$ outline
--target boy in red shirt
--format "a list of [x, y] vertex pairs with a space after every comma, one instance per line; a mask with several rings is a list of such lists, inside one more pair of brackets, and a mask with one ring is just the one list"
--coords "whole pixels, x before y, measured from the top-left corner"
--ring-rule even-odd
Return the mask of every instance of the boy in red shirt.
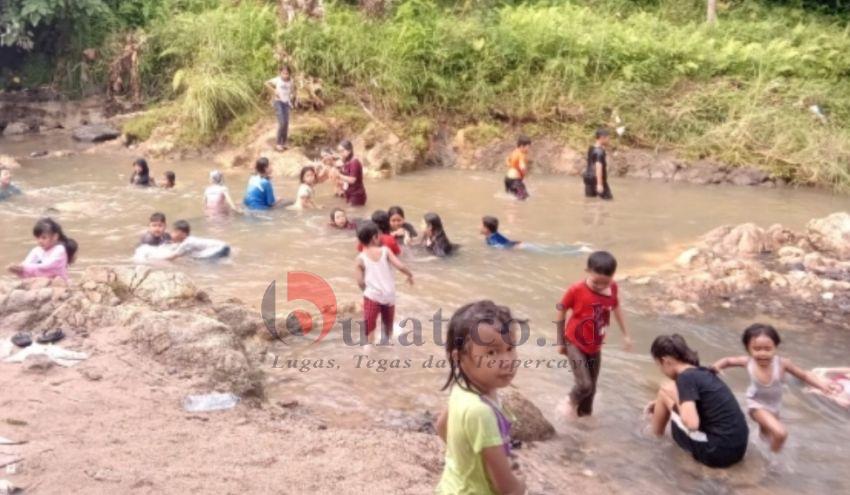
[[[587, 277], [583, 280], [570, 286], [557, 306], [557, 312], [559, 352], [567, 356], [574, 376], [574, 385], [570, 394], [570, 406], [578, 417], [591, 415], [601, 363], [601, 348], [605, 335], [605, 328], [610, 324], [610, 315], [612, 311], [624, 337], [624, 348], [630, 351], [632, 342], [624, 322], [618, 299], [618, 286], [613, 280], [617, 265], [616, 259], [609, 253], [604, 251], [596, 251], [589, 256], [586, 269]], [[569, 319], [564, 327], [567, 311], [572, 311]]]

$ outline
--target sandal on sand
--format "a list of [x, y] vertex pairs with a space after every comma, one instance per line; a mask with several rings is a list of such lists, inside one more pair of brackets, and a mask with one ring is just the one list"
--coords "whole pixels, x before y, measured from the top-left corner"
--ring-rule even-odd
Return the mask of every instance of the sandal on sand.
[[15, 345], [22, 348], [27, 347], [32, 344], [32, 340], [31, 335], [27, 332], [20, 332], [12, 337], [11, 341]]
[[55, 343], [64, 338], [64, 332], [60, 329], [49, 331], [45, 331], [37, 338], [37, 342], [41, 344]]

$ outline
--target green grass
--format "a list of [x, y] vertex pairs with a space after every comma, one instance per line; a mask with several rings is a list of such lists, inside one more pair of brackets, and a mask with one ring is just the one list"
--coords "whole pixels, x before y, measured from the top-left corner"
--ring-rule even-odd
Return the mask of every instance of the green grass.
[[[615, 124], [615, 115], [625, 121], [629, 143], [674, 148], [689, 156], [706, 156], [736, 164], [757, 164], [782, 177], [848, 188], [850, 125], [850, 56], [850, 30], [835, 19], [788, 9], [755, 8], [748, 4], [721, 12], [721, 21], [714, 27], [702, 23], [702, 10], [685, 10], [667, 2], [637, 2], [634, 6], [615, 1], [538, 3], [470, 10], [467, 14], [451, 14], [429, 1], [413, 0], [402, 3], [387, 20], [368, 20], [350, 8], [330, 7], [324, 26], [304, 19], [287, 27], [282, 39], [300, 69], [318, 76], [331, 85], [369, 95], [374, 109], [398, 116], [436, 116], [450, 114], [486, 121], [494, 110], [519, 121], [542, 122], [583, 142], [595, 126]], [[563, 106], [581, 109], [581, 119], [567, 119], [552, 110]], [[807, 109], [817, 103], [829, 116], [825, 125]]]

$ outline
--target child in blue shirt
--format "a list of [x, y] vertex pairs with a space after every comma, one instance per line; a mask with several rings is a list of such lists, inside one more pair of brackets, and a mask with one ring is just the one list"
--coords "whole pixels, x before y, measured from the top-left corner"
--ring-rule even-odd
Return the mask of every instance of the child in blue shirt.
[[482, 223], [480, 231], [485, 237], [486, 242], [488, 246], [507, 249], [511, 249], [520, 245], [522, 241], [513, 241], [508, 239], [498, 232], [499, 221], [496, 217], [490, 216], [484, 216], [482, 219]]
[[261, 157], [255, 162], [255, 170], [256, 174], [251, 176], [249, 180], [245, 195], [243, 202], [246, 207], [251, 210], [267, 210], [281, 205], [282, 201], [275, 198], [272, 184], [270, 179], [271, 175], [271, 167], [267, 158]]

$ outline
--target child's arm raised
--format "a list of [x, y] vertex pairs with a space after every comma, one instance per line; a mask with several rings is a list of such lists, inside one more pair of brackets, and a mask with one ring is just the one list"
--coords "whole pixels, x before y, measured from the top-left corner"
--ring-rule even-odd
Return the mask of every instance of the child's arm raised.
[[392, 251], [388, 249], [387, 251], [388, 257], [389, 262], [398, 270], [406, 275], [407, 281], [410, 285], [414, 285], [413, 277], [412, 273], [407, 267]]
[[843, 387], [836, 383], [828, 382], [808, 371], [801, 369], [790, 360], [786, 358], [781, 358], [781, 364], [784, 370], [791, 374], [810, 386], [823, 392], [823, 393], [828, 395], [843, 392]]
[[365, 290], [366, 286], [365, 281], [365, 268], [361, 259], [358, 257], [356, 264], [357, 269], [356, 274], [356, 278], [358, 285], [361, 290]]
[[621, 331], [623, 335], [623, 346], [626, 351], [631, 351], [633, 346], [633, 342], [631, 338], [630, 334], [626, 327], [620, 306], [618, 304], [613, 310], [614, 316]]
[[516, 476], [511, 468], [510, 460], [505, 452], [504, 446], [499, 445], [485, 448], [481, 452], [481, 453], [488, 476], [496, 492], [502, 495], [523, 495], [526, 491], [526, 487], [524, 482]]
[[726, 357], [719, 360], [714, 363], [710, 368], [717, 372], [719, 372], [728, 367], [744, 367], [747, 365], [749, 358], [748, 356], [737, 356], [733, 357]]

